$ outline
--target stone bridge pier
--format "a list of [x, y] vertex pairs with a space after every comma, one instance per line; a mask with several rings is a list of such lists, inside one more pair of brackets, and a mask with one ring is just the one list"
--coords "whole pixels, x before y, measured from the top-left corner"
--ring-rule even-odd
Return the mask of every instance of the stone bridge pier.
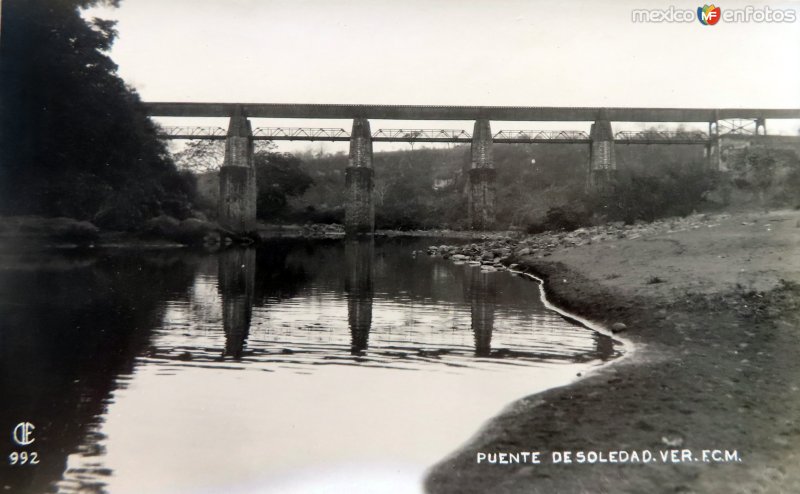
[[373, 234], [374, 228], [373, 180], [374, 174], [372, 158], [373, 154], [372, 139], [369, 121], [365, 118], [356, 118], [353, 122], [353, 126], [350, 141], [349, 161], [346, 173], [345, 231], [347, 235], [366, 234]]
[[218, 220], [221, 227], [241, 235], [253, 233], [256, 231], [256, 204], [257, 200], [256, 177], [254, 162], [254, 154], [251, 125], [249, 121], [242, 113], [238, 107], [230, 119], [226, 140], [224, 161], [219, 173], [219, 193]]
[[767, 121], [763, 118], [757, 118], [754, 120], [755, 126], [755, 135], [767, 135], [766, 122]]
[[591, 125], [590, 136], [590, 152], [589, 167], [587, 181], [587, 188], [591, 191], [608, 191], [610, 185], [610, 181], [614, 178], [617, 169], [614, 142], [614, 136], [611, 125], [609, 120], [603, 119], [598, 119]]
[[471, 228], [475, 230], [488, 230], [493, 228], [495, 223], [496, 173], [494, 166], [492, 148], [493, 142], [489, 119], [480, 119], [475, 121], [471, 145], [471, 165], [468, 178], [468, 211]]
[[709, 121], [708, 128], [709, 141], [706, 145], [704, 155], [706, 159], [707, 167], [712, 170], [720, 170], [721, 166], [720, 139], [719, 141], [719, 121]]

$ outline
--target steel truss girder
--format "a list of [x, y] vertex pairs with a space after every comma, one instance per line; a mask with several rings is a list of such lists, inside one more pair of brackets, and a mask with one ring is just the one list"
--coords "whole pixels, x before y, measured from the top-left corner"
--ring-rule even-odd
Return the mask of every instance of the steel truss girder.
[[758, 123], [758, 119], [752, 119], [732, 118], [730, 119], [722, 119], [717, 121], [717, 131], [719, 135], [757, 135]]
[[590, 138], [587, 132], [581, 131], [547, 130], [501, 130], [492, 137], [496, 141], [523, 142], [539, 142], [558, 141], [581, 142], [588, 142]]
[[[459, 129], [378, 129], [371, 135], [374, 142], [440, 142], [463, 143], [471, 142], [472, 137], [469, 132]], [[253, 140], [326, 141], [348, 141], [351, 133], [341, 128], [281, 127], [260, 127], [253, 130]], [[586, 131], [552, 130], [500, 130], [493, 135], [493, 142], [500, 143], [588, 143], [592, 140]], [[614, 136], [614, 141], [623, 144], [702, 144], [710, 141], [709, 134], [699, 131], [619, 131]], [[192, 140], [196, 139], [219, 140], [226, 138], [227, 130], [221, 127], [203, 127], [182, 126], [178, 127], [160, 127], [158, 136], [165, 139], [179, 139]]]
[[615, 134], [615, 142], [626, 144], [656, 144], [660, 143], [671, 144], [702, 144], [707, 143], [710, 139], [707, 133], [700, 131], [620, 131]]
[[227, 134], [227, 130], [221, 127], [178, 126], [160, 127], [158, 130], [159, 137], [167, 139], [224, 139]]
[[253, 132], [253, 137], [262, 139], [275, 140], [349, 140], [351, 134], [343, 128], [303, 128], [281, 127], [258, 127]]
[[410, 142], [422, 140], [440, 140], [452, 142], [456, 140], [471, 139], [470, 134], [464, 130], [458, 129], [379, 129], [372, 134], [373, 140], [381, 140], [408, 141]]

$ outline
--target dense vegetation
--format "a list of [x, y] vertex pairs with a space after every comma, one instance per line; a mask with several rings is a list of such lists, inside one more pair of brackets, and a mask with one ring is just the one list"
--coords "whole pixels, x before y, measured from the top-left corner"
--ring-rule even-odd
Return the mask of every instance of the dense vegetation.
[[[271, 143], [259, 142], [254, 153], [254, 164], [256, 171], [257, 193], [257, 217], [266, 222], [286, 220], [297, 215], [289, 206], [290, 199], [302, 195], [314, 184], [314, 180], [306, 171], [300, 158], [292, 154], [275, 152], [275, 146]], [[223, 163], [225, 146], [223, 141], [200, 141], [191, 142], [175, 154], [174, 158], [179, 167], [197, 175], [198, 193], [196, 204], [210, 217], [216, 217], [219, 197], [218, 169]]]
[[[607, 190], [588, 194], [585, 187], [588, 156], [587, 146], [547, 144], [495, 145], [494, 156], [497, 172], [497, 219], [499, 228], [517, 228], [534, 232], [556, 229], [571, 229], [607, 221], [651, 221], [659, 217], [679, 216], [729, 205], [800, 206], [800, 160], [794, 151], [752, 146], [731, 152], [728, 161], [731, 171], [725, 174], [709, 169], [700, 146], [617, 146], [618, 171]], [[470, 146], [456, 146], [450, 149], [425, 148], [405, 151], [379, 152], [374, 154], [376, 223], [378, 228], [410, 229], [421, 228], [467, 228], [465, 188]], [[309, 152], [294, 156], [276, 153], [272, 147], [259, 153], [259, 216], [265, 222], [318, 223], [341, 223], [344, 216], [346, 154], [313, 154]], [[221, 163], [222, 149], [220, 144], [192, 144], [197, 150], [180, 152], [179, 161], [188, 167], [190, 162], [202, 168], [200, 194], [212, 216], [216, 199], [216, 173], [206, 171]], [[208, 147], [215, 147], [216, 160], [208, 158]], [[261, 202], [264, 193], [272, 197], [269, 203]]]
[[[618, 152], [621, 171], [612, 194], [587, 195], [585, 190], [588, 149], [582, 145], [516, 144], [494, 146], [494, 157], [497, 174], [497, 210], [498, 228], [525, 228], [535, 230], [575, 227], [595, 221], [650, 219], [661, 215], [684, 214], [698, 208], [713, 181], [713, 175], [704, 168], [702, 148], [677, 146], [667, 148], [619, 147]], [[467, 228], [465, 187], [469, 160], [469, 145], [445, 149], [424, 149], [378, 153], [374, 155], [376, 220], [377, 227], [402, 229], [443, 227]], [[340, 222], [343, 217], [344, 203], [344, 175], [348, 160], [345, 154], [314, 156], [310, 154], [300, 155], [304, 168], [314, 179], [314, 183], [305, 194], [290, 201], [293, 212], [283, 216], [288, 220], [299, 221]]]
[[133, 229], [148, 218], [163, 214], [183, 218], [190, 214], [194, 187], [193, 175], [178, 171], [162, 143], [156, 138], [154, 126], [145, 114], [137, 94], [117, 76], [117, 67], [107, 54], [116, 36], [114, 22], [97, 19], [87, 20], [81, 16], [81, 9], [103, 3], [115, 5], [118, 0], [4, 0], [2, 4], [2, 30], [0, 34], [0, 163], [0, 211], [4, 214], [35, 214], [91, 220], [103, 228]]
[[745, 200], [753, 200], [762, 206], [785, 206], [800, 207], [800, 159], [797, 153], [789, 149], [777, 149], [761, 146], [753, 146], [739, 151], [732, 160], [731, 167], [732, 187], [741, 194], [746, 194]]

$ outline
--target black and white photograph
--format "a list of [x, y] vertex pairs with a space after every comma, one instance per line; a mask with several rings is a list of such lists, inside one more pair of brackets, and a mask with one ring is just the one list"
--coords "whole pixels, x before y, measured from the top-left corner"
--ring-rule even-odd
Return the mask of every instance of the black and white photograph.
[[0, 0], [0, 494], [800, 494], [800, 1], [404, 0]]

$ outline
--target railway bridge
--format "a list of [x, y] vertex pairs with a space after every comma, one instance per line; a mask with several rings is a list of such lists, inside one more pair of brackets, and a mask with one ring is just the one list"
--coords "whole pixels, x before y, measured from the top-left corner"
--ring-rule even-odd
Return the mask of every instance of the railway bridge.
[[[494, 143], [556, 143], [589, 145], [590, 155], [587, 171], [587, 188], [603, 188], [616, 169], [615, 146], [620, 145], [651, 144], [692, 144], [704, 146], [709, 167], [719, 168], [721, 156], [721, 141], [728, 136], [766, 136], [766, 122], [771, 119], [800, 119], [800, 109], [563, 107], [372, 105], [151, 102], [145, 104], [148, 115], [156, 117], [229, 117], [229, 127], [162, 127], [159, 135], [165, 139], [217, 139], [226, 141], [224, 163], [220, 170], [219, 222], [222, 226], [240, 233], [253, 232], [256, 226], [256, 186], [252, 144], [258, 140], [350, 141], [349, 162], [346, 172], [347, 203], [345, 209], [345, 229], [348, 234], [372, 233], [374, 229], [372, 142], [440, 142], [471, 143], [471, 164], [468, 177], [469, 219], [474, 229], [491, 229], [495, 221], [495, 173], [492, 149]], [[370, 129], [370, 120], [401, 120], [474, 121], [472, 132], [461, 129]], [[351, 131], [342, 128], [270, 127], [252, 128], [249, 118], [292, 119], [352, 119]], [[490, 121], [539, 122], [593, 122], [589, 132], [569, 130], [505, 130], [493, 133]], [[708, 131], [677, 131], [613, 132], [611, 122], [686, 123], [708, 123]]]

